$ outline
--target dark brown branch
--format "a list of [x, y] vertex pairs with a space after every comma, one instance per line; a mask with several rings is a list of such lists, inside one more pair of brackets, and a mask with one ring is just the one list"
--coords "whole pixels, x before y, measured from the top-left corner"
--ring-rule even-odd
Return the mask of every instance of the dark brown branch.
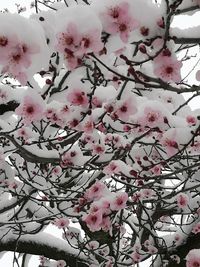
[[200, 38], [181, 38], [173, 37], [174, 42], [177, 44], [200, 44]]
[[[50, 244], [50, 240], [48, 240], [48, 233], [47, 235], [47, 239], [43, 241], [38, 240], [37, 242], [36, 235], [33, 236], [29, 235], [28, 238], [21, 237], [18, 241], [18, 236], [13, 237], [4, 242], [0, 241], [0, 251], [10, 251], [29, 254], [34, 255], [42, 255], [48, 258], [55, 260], [64, 260], [67, 264], [68, 266], [72, 267], [76, 266], [77, 267], [87, 267], [88, 265], [86, 260], [81, 257], [78, 253], [78, 252], [73, 254], [67, 251], [67, 247], [68, 247], [67, 243], [62, 240], [58, 240], [62, 242], [63, 242], [63, 244], [62, 248], [58, 248], [60, 247], [56, 245], [58, 238], [55, 237], [55, 243]], [[65, 248], [64, 244], [65, 242], [66, 244], [66, 249], [63, 248]], [[88, 262], [89, 264], [89, 259]]]
[[2, 115], [7, 112], [11, 111], [15, 111], [15, 110], [19, 105], [20, 104], [15, 101], [10, 101], [5, 104], [1, 104], [0, 107], [0, 115]]

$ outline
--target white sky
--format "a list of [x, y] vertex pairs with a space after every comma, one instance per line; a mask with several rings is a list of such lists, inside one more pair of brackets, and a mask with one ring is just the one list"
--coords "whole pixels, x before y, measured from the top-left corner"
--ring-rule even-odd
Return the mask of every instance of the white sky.
[[[0, 10], [7, 8], [12, 12], [16, 12], [17, 9], [15, 3], [19, 4], [22, 6], [30, 7], [31, 0], [0, 0]], [[181, 27], [185, 28], [185, 26], [190, 27], [194, 25], [197, 25], [199, 21], [199, 14], [195, 15], [197, 16], [187, 16], [187, 20], [186, 22], [186, 18], [182, 19], [180, 15], [175, 22], [181, 26]], [[13, 253], [7, 253], [3, 254], [0, 254], [0, 266], [9, 267], [13, 267]], [[28, 266], [29, 267], [38, 267], [39, 262], [36, 257], [32, 257]], [[61, 230], [59, 230], [54, 227], [52, 228], [48, 231], [52, 234], [52, 230], [56, 236], [61, 236]], [[199, 108], [200, 98], [199, 98], [192, 101], [192, 108]], [[15, 263], [14, 267], [18, 266]], [[23, 14], [27, 16], [29, 15]], [[191, 64], [190, 67], [191, 69]]]

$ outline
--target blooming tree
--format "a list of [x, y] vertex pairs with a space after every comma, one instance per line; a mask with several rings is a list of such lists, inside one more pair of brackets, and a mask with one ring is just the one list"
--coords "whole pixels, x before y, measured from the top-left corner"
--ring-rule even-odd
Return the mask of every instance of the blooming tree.
[[[14, 251], [14, 262], [23, 267], [28, 266], [29, 255], [40, 255], [38, 266], [103, 267], [142, 266], [142, 261], [148, 266], [179, 266], [196, 267], [200, 266], [200, 122], [200, 109], [192, 110], [189, 103], [200, 94], [199, 84], [200, 78], [198, 51], [200, 26], [184, 30], [174, 24], [174, 20], [181, 15], [195, 15], [199, 10], [200, 0], [85, 0], [43, 1], [35, 0], [32, 4], [33, 14], [27, 19], [20, 14], [23, 9], [18, 6], [18, 13], [14, 14], [7, 12], [0, 13], [0, 70], [1, 74], [0, 95], [0, 251]], [[45, 230], [50, 226], [59, 228], [62, 238], [51, 235]], [[186, 76], [184, 70], [189, 61], [190, 66]], [[17, 253], [22, 254], [22, 263], [19, 263]]]

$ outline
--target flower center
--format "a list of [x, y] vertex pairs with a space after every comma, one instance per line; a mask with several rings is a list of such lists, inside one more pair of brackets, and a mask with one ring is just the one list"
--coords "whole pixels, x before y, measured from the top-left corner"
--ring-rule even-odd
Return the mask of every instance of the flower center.
[[6, 46], [8, 44], [8, 40], [5, 36], [1, 36], [0, 39], [0, 46]]
[[195, 261], [193, 264], [193, 267], [200, 267], [200, 266], [199, 262]]
[[173, 68], [171, 66], [167, 66], [169, 67], [166, 67], [166, 73], [169, 74], [173, 73]]
[[90, 40], [87, 38], [83, 38], [82, 40], [84, 48], [89, 48], [90, 44]]
[[95, 222], [96, 224], [97, 218], [96, 216], [92, 216], [91, 219], [91, 220], [94, 224]]
[[16, 54], [12, 56], [13, 60], [17, 62], [19, 62], [21, 58], [21, 54]]
[[113, 8], [112, 10], [111, 8], [111, 12], [110, 15], [114, 18], [118, 18], [119, 17], [119, 13], [117, 8]]
[[26, 110], [27, 113], [31, 114], [35, 111], [34, 110], [33, 106], [29, 106]]
[[124, 105], [120, 108], [121, 112], [127, 112], [127, 107]]
[[71, 36], [65, 36], [65, 39], [64, 40], [66, 45], [72, 45], [74, 40], [73, 39]]
[[123, 23], [119, 25], [119, 29], [121, 32], [125, 32], [127, 29], [127, 25]]

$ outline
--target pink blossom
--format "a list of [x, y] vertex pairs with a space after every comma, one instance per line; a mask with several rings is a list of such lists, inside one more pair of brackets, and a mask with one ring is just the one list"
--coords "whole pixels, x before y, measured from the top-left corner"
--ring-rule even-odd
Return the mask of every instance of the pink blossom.
[[26, 95], [23, 100], [21, 104], [17, 107], [15, 111], [17, 115], [19, 115], [23, 118], [23, 122], [28, 125], [29, 124], [32, 122], [42, 119], [44, 110], [44, 104], [42, 98], [38, 97], [34, 97], [27, 95]]
[[103, 195], [107, 187], [106, 186], [103, 182], [98, 181], [96, 182], [87, 190], [85, 194], [85, 198], [89, 200], [89, 201], [96, 200], [100, 199]]
[[167, 138], [163, 138], [161, 141], [162, 145], [165, 146], [168, 156], [170, 156], [170, 157], [177, 153], [178, 151], [178, 145], [176, 141], [177, 140], [171, 139], [170, 139], [166, 137]]
[[126, 2], [122, 2], [117, 5], [113, 7], [112, 6], [107, 9], [107, 11], [106, 15], [110, 17], [109, 19], [112, 21], [114, 21], [120, 18], [120, 17], [124, 17], [128, 14], [129, 10], [129, 4]]
[[152, 189], [148, 188], [144, 189], [142, 189], [141, 192], [142, 195], [140, 196], [144, 199], [148, 199], [150, 198], [154, 195], [154, 191]]
[[101, 210], [101, 206], [97, 204], [95, 203], [97, 202], [95, 202], [91, 204], [90, 209], [89, 208], [90, 213], [93, 213], [98, 211]]
[[14, 190], [18, 188], [18, 184], [14, 181], [12, 183], [11, 181], [8, 185], [8, 188], [12, 190], [13, 188]]
[[128, 194], [125, 192], [121, 192], [123, 193], [117, 193], [113, 201], [112, 202], [111, 200], [110, 207], [112, 210], [116, 210], [117, 211], [125, 208], [126, 207], [126, 203], [128, 199]]
[[66, 262], [63, 260], [58, 260], [57, 263], [56, 267], [65, 267], [66, 266]]
[[200, 222], [196, 224], [193, 228], [192, 232], [195, 234], [199, 233], [200, 231]]
[[131, 256], [134, 263], [136, 263], [140, 262], [142, 258], [141, 255], [140, 253], [139, 255], [139, 253], [135, 251], [135, 252], [132, 253]]
[[8, 95], [6, 91], [0, 89], [0, 105], [2, 103], [6, 103], [8, 100]]
[[135, 19], [130, 16], [125, 17], [118, 22], [117, 27], [117, 32], [119, 32], [120, 37], [123, 42], [126, 43], [128, 42], [128, 40], [130, 32], [131, 32], [137, 28], [138, 28], [139, 24]]
[[84, 91], [83, 91], [80, 89], [73, 89], [72, 91], [67, 94], [67, 99], [71, 104], [75, 106], [79, 106], [86, 107], [88, 104], [88, 98]]
[[174, 237], [174, 242], [175, 240], [176, 245], [181, 244], [182, 240], [182, 236], [178, 233], [176, 233]]
[[4, 73], [10, 73], [13, 77], [18, 79], [24, 85], [27, 79], [25, 70], [31, 65], [31, 56], [39, 52], [39, 47], [36, 45], [28, 46], [28, 45], [24, 43], [20, 43], [12, 47], [8, 55], [2, 71]]
[[186, 267], [200, 267], [200, 250], [198, 249], [193, 249], [191, 250], [190, 250], [186, 257]]
[[189, 126], [192, 126], [197, 124], [197, 118], [195, 116], [189, 115], [186, 117], [186, 120]]
[[104, 146], [100, 144], [94, 144], [93, 147], [93, 152], [92, 150], [93, 155], [102, 155], [103, 154], [105, 150], [105, 146]]
[[118, 107], [116, 111], [115, 112], [116, 116], [125, 121], [129, 119], [129, 117], [137, 112], [136, 102], [135, 98], [131, 97], [130, 98], [123, 100], [119, 101], [118, 103]]
[[165, 23], [163, 18], [159, 18], [157, 21], [157, 25], [161, 28], [165, 28]]
[[16, 35], [6, 36], [8, 35], [1, 35], [0, 38], [0, 60], [2, 63], [6, 63], [4, 62], [7, 61], [7, 58], [11, 51], [13, 47], [15, 47], [19, 41]]
[[138, 193], [133, 194], [131, 197], [133, 201], [133, 202], [137, 203], [138, 202], [142, 199], [142, 195], [139, 191]]
[[93, 29], [87, 32], [88, 33], [83, 34], [80, 44], [80, 48], [78, 52], [78, 54], [80, 53], [81, 55], [86, 54], [90, 52], [98, 52], [103, 49], [103, 43], [101, 41], [101, 32], [97, 29]]
[[69, 219], [67, 218], [61, 217], [63, 218], [56, 218], [53, 223], [53, 224], [59, 228], [60, 229], [68, 227], [69, 223]]
[[112, 161], [105, 167], [104, 168], [103, 172], [108, 175], [110, 175], [115, 174], [120, 172], [120, 168], [116, 161]]
[[58, 43], [57, 42], [56, 48], [59, 52], [63, 53], [67, 65], [70, 70], [71, 70], [82, 64], [82, 57], [86, 54], [90, 52], [98, 52], [103, 49], [103, 44], [101, 41], [101, 31], [98, 29], [92, 29], [84, 33], [80, 33], [78, 29], [76, 24], [72, 22], [70, 22], [67, 27], [66, 31], [58, 33], [57, 35], [57, 39]]
[[72, 149], [68, 151], [63, 154], [61, 160], [61, 167], [66, 168], [64, 167], [72, 166], [76, 164], [77, 160], [80, 156], [80, 155], [76, 150], [72, 150]]
[[86, 247], [88, 247], [90, 249], [95, 250], [99, 247], [99, 243], [96, 241], [90, 241], [87, 245], [86, 243]]
[[153, 174], [156, 175], [160, 175], [161, 173], [162, 166], [158, 164], [159, 165], [156, 165], [152, 168], [150, 169]]
[[68, 123], [69, 127], [72, 128], [79, 129], [79, 119], [74, 117], [74, 118], [71, 119]]
[[153, 127], [157, 127], [164, 122], [164, 119], [161, 111], [150, 107], [145, 107], [144, 111], [144, 115], [139, 119], [139, 123], [143, 126], [147, 126], [153, 128]]
[[181, 80], [180, 70], [182, 66], [182, 62], [177, 60], [170, 57], [166, 57], [166, 58], [164, 61], [162, 56], [161, 59], [163, 61], [154, 61], [154, 73], [157, 77], [162, 79], [163, 81], [170, 82], [180, 82]]
[[66, 48], [67, 48], [72, 51], [75, 51], [79, 45], [81, 41], [81, 36], [79, 32], [78, 31], [77, 26], [76, 24], [71, 22], [72, 23], [69, 23], [66, 29], [66, 31], [58, 33], [57, 36], [58, 43], [57, 43], [56, 47], [58, 51], [64, 53]]
[[158, 250], [155, 246], [151, 245], [149, 245], [148, 248], [148, 252], [151, 254], [155, 254], [159, 251]]
[[52, 169], [52, 174], [56, 175], [57, 176], [61, 174], [62, 172], [62, 168], [59, 166], [57, 166]]
[[105, 217], [110, 214], [110, 200], [108, 200], [106, 199], [107, 193], [110, 193], [107, 189], [104, 193], [103, 199], [102, 197], [100, 201], [100, 206], [102, 210], [103, 216], [103, 220], [104, 218]]
[[[98, 250], [100, 255], [105, 256], [109, 255], [110, 251], [109, 247], [107, 246], [103, 246], [105, 247], [101, 248]], [[107, 257], [112, 261], [113, 261], [113, 257], [109, 256]]]
[[82, 64], [82, 57], [77, 57], [72, 50], [71, 50], [67, 48], [66, 47], [64, 53], [65, 65], [69, 68], [67, 69], [72, 70], [76, 68]]
[[109, 260], [105, 263], [105, 267], [113, 267], [114, 265], [113, 260]]
[[106, 133], [107, 130], [103, 123], [100, 123], [97, 127], [100, 132], [105, 133]]
[[110, 230], [112, 226], [112, 223], [109, 216], [103, 216], [102, 220], [101, 225], [102, 230], [106, 232]]
[[199, 69], [196, 73], [196, 76], [195, 77], [197, 81], [200, 81], [200, 71]]
[[43, 267], [45, 264], [46, 263], [48, 263], [48, 261], [46, 257], [45, 256], [41, 256], [39, 257], [40, 263]]
[[101, 107], [102, 106], [102, 102], [97, 96], [93, 96], [92, 99], [92, 104], [96, 107]]
[[131, 15], [129, 11], [129, 5], [127, 2], [123, 2], [118, 5], [109, 7], [108, 8], [104, 14], [102, 14], [103, 19], [105, 24], [105, 30], [109, 33], [113, 34], [117, 33], [119, 34], [122, 41], [126, 43], [128, 40], [130, 32], [131, 32], [136, 29], [139, 25], [139, 24]]
[[83, 220], [87, 225], [91, 232], [92, 230], [92, 232], [99, 231], [101, 228], [102, 218], [102, 214], [101, 210], [98, 211], [94, 213], [91, 213], [85, 216], [83, 216]]
[[179, 193], [181, 194], [178, 194], [176, 198], [177, 204], [179, 208], [186, 208], [189, 202], [189, 199], [187, 195], [183, 193]]
[[25, 141], [26, 140], [31, 137], [30, 129], [27, 127], [24, 127], [20, 128], [17, 132], [18, 137], [22, 137]]
[[94, 128], [94, 123], [93, 118], [94, 117], [90, 116], [89, 117], [85, 119], [82, 127], [84, 129], [82, 129], [85, 133], [90, 134], [93, 132]]

